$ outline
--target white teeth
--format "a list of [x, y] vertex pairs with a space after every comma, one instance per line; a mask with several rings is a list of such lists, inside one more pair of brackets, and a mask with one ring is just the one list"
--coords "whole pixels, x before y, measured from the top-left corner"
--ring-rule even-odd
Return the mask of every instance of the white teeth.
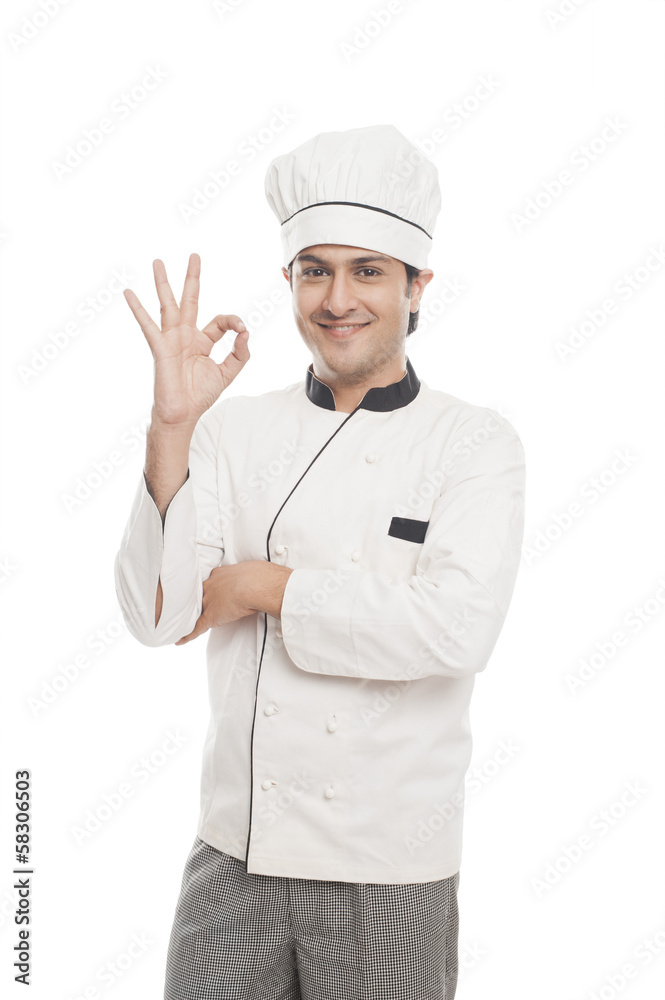
[[342, 332], [345, 332], [352, 329], [358, 328], [362, 325], [354, 326], [346, 326], [342, 327], [338, 326], [330, 326], [327, 328]]

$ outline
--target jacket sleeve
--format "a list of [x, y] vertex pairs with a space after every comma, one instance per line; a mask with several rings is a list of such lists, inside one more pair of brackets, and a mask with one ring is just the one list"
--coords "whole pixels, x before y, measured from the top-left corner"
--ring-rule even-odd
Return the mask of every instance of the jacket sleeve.
[[[494, 411], [483, 408], [458, 428], [457, 446], [450, 473], [445, 473], [441, 494], [435, 499], [413, 577], [395, 579], [374, 571], [294, 568], [286, 583], [281, 611], [281, 629], [286, 651], [296, 666], [309, 672], [394, 681], [436, 675], [448, 678], [469, 677], [485, 668], [500, 633], [516, 581], [524, 532], [525, 463], [522, 443], [511, 424]], [[492, 414], [495, 429], [488, 433], [480, 431], [472, 439], [481, 443], [462, 451], [458, 440], [470, 431], [487, 425], [486, 413]]]
[[[147, 488], [145, 474], [142, 474], [115, 561], [115, 584], [118, 601], [129, 632], [145, 646], [160, 646], [170, 644], [192, 631], [202, 610], [203, 582], [223, 560], [224, 548], [217, 481], [217, 455], [228, 400], [222, 400], [205, 412], [196, 425], [191, 439], [187, 478], [168, 505], [163, 523], [158, 509]], [[161, 578], [163, 602], [160, 620], [155, 628], [155, 607], [157, 587]]]

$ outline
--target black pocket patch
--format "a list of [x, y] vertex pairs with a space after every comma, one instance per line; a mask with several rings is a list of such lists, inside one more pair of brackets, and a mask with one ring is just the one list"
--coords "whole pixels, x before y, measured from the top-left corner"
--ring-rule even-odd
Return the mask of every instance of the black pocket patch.
[[393, 517], [388, 532], [389, 535], [410, 541], [420, 543], [424, 542], [425, 536], [429, 521], [425, 521], [402, 517]]

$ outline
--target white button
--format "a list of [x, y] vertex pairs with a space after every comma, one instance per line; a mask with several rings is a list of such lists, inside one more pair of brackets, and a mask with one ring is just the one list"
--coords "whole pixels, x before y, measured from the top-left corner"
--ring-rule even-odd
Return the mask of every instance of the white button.
[[274, 704], [270, 704], [264, 708], [264, 713], [266, 716], [270, 716], [278, 712], [278, 708]]
[[267, 779], [263, 781], [261, 785], [262, 789], [267, 790], [271, 788], [273, 783], [271, 780]]
[[283, 634], [281, 629], [279, 628], [277, 628], [275, 633], [277, 637], [282, 637]]
[[278, 556], [279, 555], [283, 554], [285, 550], [285, 546], [283, 544], [279, 544], [275, 546], [275, 552]]
[[351, 557], [352, 561], [357, 561], [361, 558], [361, 554], [360, 551], [356, 550], [352, 552]]
[[333, 788], [329, 787], [325, 790], [324, 794], [327, 799], [330, 799], [334, 796], [335, 792]]
[[337, 722], [335, 721], [330, 721], [327, 725], [327, 730], [332, 733], [333, 733], [337, 730], [338, 726]]
[[366, 455], [366, 462], [368, 463], [372, 463], [376, 461], [377, 456], [374, 453], [370, 453]]

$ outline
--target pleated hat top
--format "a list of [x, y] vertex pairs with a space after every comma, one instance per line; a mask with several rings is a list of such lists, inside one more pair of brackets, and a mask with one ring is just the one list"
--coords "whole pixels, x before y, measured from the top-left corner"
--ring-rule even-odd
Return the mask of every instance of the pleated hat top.
[[276, 157], [269, 165], [265, 181], [265, 191], [268, 203], [280, 222], [284, 267], [305, 247], [323, 244], [349, 245], [380, 252], [420, 269], [425, 267], [441, 202], [437, 167], [393, 125], [385, 124], [318, 134], [290, 152]]

